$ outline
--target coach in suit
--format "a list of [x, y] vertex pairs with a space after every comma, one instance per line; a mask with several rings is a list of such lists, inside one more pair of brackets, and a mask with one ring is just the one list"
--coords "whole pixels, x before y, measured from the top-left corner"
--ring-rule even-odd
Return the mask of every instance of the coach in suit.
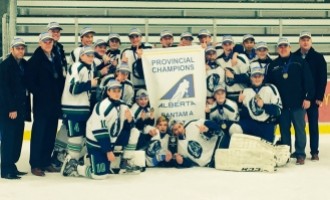
[[323, 100], [327, 83], [327, 65], [325, 60], [322, 54], [318, 53], [312, 46], [312, 40], [311, 33], [307, 31], [302, 31], [300, 34], [299, 41], [300, 47], [294, 54], [298, 56], [303, 58], [308, 64], [312, 75], [314, 80], [315, 96], [311, 101], [311, 105], [309, 109], [307, 109], [307, 115], [309, 124], [309, 128], [311, 156], [311, 160], [315, 161], [319, 160], [318, 152], [319, 142], [319, 134], [318, 119], [319, 113], [318, 109]]
[[60, 61], [52, 51], [54, 40], [49, 32], [39, 34], [39, 47], [37, 48], [28, 62], [28, 68], [27, 72], [28, 82], [28, 89], [33, 93], [33, 114], [34, 118], [32, 128], [32, 132], [30, 148], [30, 158], [31, 172], [37, 176], [45, 176], [45, 171], [50, 172], [56, 172], [57, 170], [51, 166], [51, 155], [54, 145], [58, 122], [58, 120], [61, 115], [61, 97], [64, 85], [64, 77], [62, 71], [62, 65]]
[[26, 45], [22, 39], [16, 38], [11, 43], [11, 54], [0, 65], [0, 118], [2, 139], [1, 150], [1, 177], [8, 179], [19, 179], [22, 177], [19, 177], [28, 173], [18, 171], [15, 163], [19, 160], [21, 151], [24, 129], [24, 121], [30, 119], [30, 107], [29, 96], [26, 89], [26, 80], [25, 71], [27, 66], [27, 62], [24, 58], [25, 50]]

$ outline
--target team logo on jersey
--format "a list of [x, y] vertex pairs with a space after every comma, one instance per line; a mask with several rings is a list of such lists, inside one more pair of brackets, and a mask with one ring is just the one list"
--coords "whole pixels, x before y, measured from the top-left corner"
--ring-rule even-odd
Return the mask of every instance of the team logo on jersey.
[[[234, 78], [230, 78], [226, 77], [225, 79], [226, 85], [231, 86], [235, 84], [235, 82]], [[229, 68], [231, 67], [226, 67], [225, 69], [231, 72], [235, 75], [236, 74], [234, 70], [235, 69]]]
[[146, 151], [147, 156], [152, 157], [153, 157], [159, 152], [161, 148], [161, 144], [159, 140], [155, 140], [151, 142], [148, 147]]
[[190, 98], [195, 97], [194, 84], [193, 77], [192, 73], [181, 78], [170, 90], [165, 93], [161, 99], [164, 100], [169, 100], [175, 102], [177, 102], [185, 98]]
[[249, 107], [254, 116], [260, 116], [264, 111], [264, 109], [259, 107], [256, 102], [256, 99], [254, 98], [250, 100], [249, 103]]
[[202, 154], [203, 150], [201, 145], [198, 142], [194, 141], [189, 141], [188, 144], [188, 153], [196, 159], [200, 158]]
[[214, 90], [215, 86], [219, 85], [220, 79], [220, 78], [219, 74], [215, 73], [210, 74], [207, 78], [207, 90], [210, 92], [214, 92]]

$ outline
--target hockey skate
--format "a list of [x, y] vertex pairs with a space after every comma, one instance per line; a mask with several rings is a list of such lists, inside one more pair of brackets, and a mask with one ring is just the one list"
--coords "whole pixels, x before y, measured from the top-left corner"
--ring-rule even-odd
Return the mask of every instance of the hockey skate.
[[63, 151], [54, 151], [52, 156], [51, 159], [51, 165], [56, 169], [60, 171], [64, 161], [67, 154], [66, 150], [61, 150]]
[[72, 176], [73, 177], [77, 177], [79, 176], [77, 171], [78, 161], [74, 159], [71, 159], [71, 157], [69, 154], [65, 159], [65, 160], [61, 169], [61, 174], [66, 177]]
[[144, 171], [141, 167], [133, 165], [132, 164], [130, 160], [128, 159], [122, 159], [120, 165], [119, 175], [120, 174], [131, 174], [136, 175], [134, 174], [139, 174]]

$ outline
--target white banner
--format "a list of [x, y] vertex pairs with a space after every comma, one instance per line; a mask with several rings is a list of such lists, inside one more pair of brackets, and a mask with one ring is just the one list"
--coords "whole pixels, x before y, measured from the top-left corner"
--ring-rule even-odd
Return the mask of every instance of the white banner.
[[145, 79], [147, 90], [149, 94], [150, 104], [155, 110], [155, 116], [166, 115], [169, 119], [173, 119], [186, 121], [196, 119], [205, 118], [206, 85], [205, 58], [204, 50], [199, 46], [192, 46], [188, 47], [181, 47], [144, 50], [142, 58]]

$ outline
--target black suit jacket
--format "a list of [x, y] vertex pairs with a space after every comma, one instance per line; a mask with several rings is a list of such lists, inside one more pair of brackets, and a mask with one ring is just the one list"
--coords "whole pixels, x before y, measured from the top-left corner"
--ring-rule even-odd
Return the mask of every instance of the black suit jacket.
[[[308, 52], [305, 58], [309, 66], [312, 75], [314, 80], [315, 92], [315, 98], [313, 99], [323, 101], [324, 96], [327, 83], [327, 64], [325, 60], [323, 55], [314, 50], [314, 48], [311, 48]], [[301, 57], [302, 56], [301, 51], [301, 49], [298, 49], [294, 54]]]
[[60, 62], [60, 59], [56, 58], [57, 54], [53, 54], [53, 62], [50, 61], [42, 49], [38, 47], [33, 54], [28, 63], [27, 77], [28, 83], [28, 89], [32, 92], [33, 96], [33, 111], [34, 117], [61, 117], [61, 98], [64, 86], [64, 78], [62, 70], [62, 66]]
[[0, 65], [0, 116], [7, 118], [10, 112], [17, 112], [19, 119], [31, 121], [31, 115], [30, 96], [27, 91], [26, 84], [26, 74], [27, 62], [24, 58], [20, 62], [20, 67], [19, 65], [11, 53], [9, 57], [4, 60]]

